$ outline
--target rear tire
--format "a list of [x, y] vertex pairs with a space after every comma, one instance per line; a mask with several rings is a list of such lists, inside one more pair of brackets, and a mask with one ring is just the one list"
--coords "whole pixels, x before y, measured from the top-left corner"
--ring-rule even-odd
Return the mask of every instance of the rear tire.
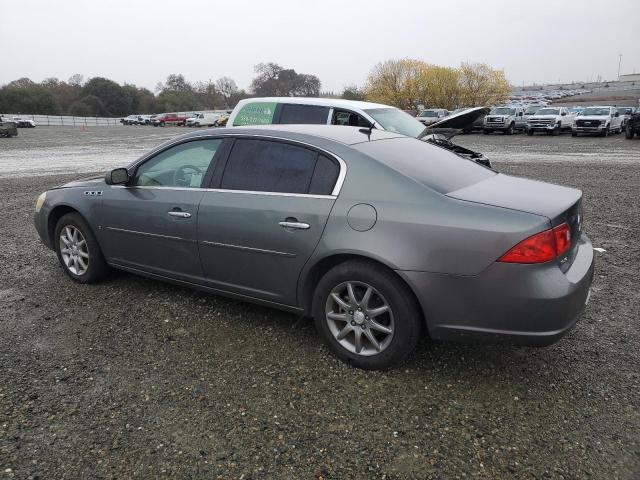
[[402, 362], [414, 349], [419, 339], [422, 322], [420, 310], [415, 298], [409, 289], [392, 271], [381, 265], [363, 260], [355, 260], [340, 264], [333, 268], [321, 278], [314, 293], [312, 308], [316, 328], [329, 348], [339, 359], [356, 367], [373, 370], [386, 369]]
[[69, 213], [60, 218], [54, 230], [54, 247], [59, 261], [66, 274], [76, 282], [85, 284], [98, 282], [106, 277], [110, 273], [110, 268], [105, 261], [99, 245], [91, 229], [83, 218], [77, 213]]

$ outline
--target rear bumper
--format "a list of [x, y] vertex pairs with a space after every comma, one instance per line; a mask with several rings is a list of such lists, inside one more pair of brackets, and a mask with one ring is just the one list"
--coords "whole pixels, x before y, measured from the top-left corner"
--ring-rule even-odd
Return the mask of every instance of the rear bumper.
[[477, 276], [462, 276], [404, 271], [398, 272], [414, 290], [422, 307], [430, 336], [435, 339], [480, 342], [506, 341], [512, 343], [543, 346], [554, 343], [573, 327], [579, 318], [587, 302], [594, 269], [594, 257], [591, 243], [586, 235], [581, 236], [575, 258], [570, 268], [564, 274], [555, 261], [534, 265], [495, 263]]

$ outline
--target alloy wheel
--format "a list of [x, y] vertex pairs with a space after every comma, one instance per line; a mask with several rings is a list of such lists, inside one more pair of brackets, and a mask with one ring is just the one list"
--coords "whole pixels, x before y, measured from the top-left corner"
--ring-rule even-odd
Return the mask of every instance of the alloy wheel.
[[60, 231], [60, 251], [64, 264], [69, 271], [74, 274], [80, 276], [86, 273], [89, 265], [89, 253], [86, 240], [81, 231], [73, 225], [67, 225]]
[[339, 344], [350, 352], [365, 356], [369, 356], [379, 354], [387, 348], [393, 339], [395, 325], [393, 312], [389, 304], [379, 291], [364, 282], [348, 281], [340, 284], [332, 289], [327, 299], [325, 309], [325, 318], [330, 331]]

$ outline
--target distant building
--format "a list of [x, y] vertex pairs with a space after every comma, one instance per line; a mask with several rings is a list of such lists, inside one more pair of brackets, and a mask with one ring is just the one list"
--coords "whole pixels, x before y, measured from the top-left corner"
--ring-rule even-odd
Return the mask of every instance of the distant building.
[[634, 74], [630, 74], [620, 75], [619, 80], [619, 81], [624, 82], [635, 82], [640, 81], [640, 73], [632, 73]]

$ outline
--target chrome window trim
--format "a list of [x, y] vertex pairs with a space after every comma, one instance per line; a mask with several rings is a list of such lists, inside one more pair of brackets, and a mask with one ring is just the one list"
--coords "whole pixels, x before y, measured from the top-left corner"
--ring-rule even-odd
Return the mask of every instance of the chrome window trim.
[[[261, 192], [251, 191], [250, 194], [274, 194], [292, 196], [321, 197], [322, 198], [337, 197], [341, 191], [347, 172], [347, 166], [343, 159], [337, 155], [323, 148], [303, 141], [270, 135], [233, 133], [225, 133], [223, 134], [212, 134], [202, 135], [195, 137], [183, 138], [167, 145], [161, 150], [151, 152], [145, 156], [129, 165], [127, 169], [134, 169], [154, 156], [179, 144], [204, 139], [209, 139], [233, 137], [250, 137], [284, 141], [294, 143], [319, 150], [338, 161], [340, 170], [338, 178], [330, 195], [323, 195], [301, 194], [273, 192]], [[248, 191], [213, 189], [207, 189], [199, 188], [203, 190], [237, 192], [248, 192]], [[150, 187], [153, 188], [166, 188], [181, 189], [177, 187]], [[146, 186], [138, 187], [120, 187], [123, 188], [150, 188]], [[186, 188], [186, 190], [194, 190], [194, 188]]]
[[275, 192], [254, 191], [244, 190], [216, 189], [209, 188], [191, 187], [151, 186], [135, 186], [113, 185], [110, 188], [129, 189], [151, 189], [177, 191], [210, 192], [243, 194], [254, 195], [277, 196], [291, 197], [310, 198], [335, 200], [338, 196], [332, 195], [302, 194], [297, 193]]

